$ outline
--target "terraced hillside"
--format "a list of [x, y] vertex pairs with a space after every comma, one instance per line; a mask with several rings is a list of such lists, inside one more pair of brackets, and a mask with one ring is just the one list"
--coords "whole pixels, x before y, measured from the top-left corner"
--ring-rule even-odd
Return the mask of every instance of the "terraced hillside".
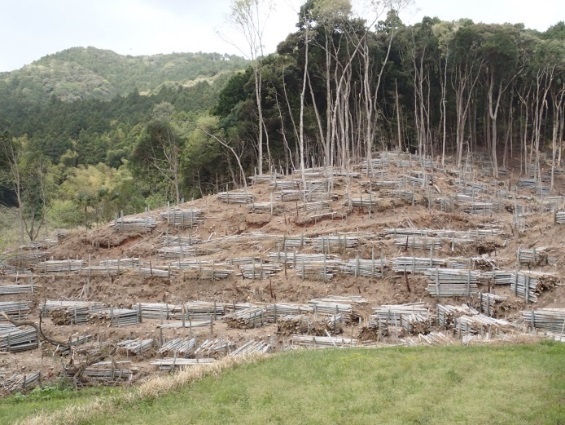
[[[561, 175], [551, 192], [545, 180], [507, 175], [498, 182], [489, 177], [486, 163], [479, 158], [460, 169], [404, 154], [384, 153], [371, 161], [348, 170], [311, 169], [289, 176], [272, 174], [250, 178], [250, 186], [135, 216], [122, 217], [97, 229], [55, 235], [52, 239], [4, 253], [0, 281], [0, 311], [5, 313], [0, 333], [0, 383], [0, 390], [7, 392], [33, 387], [39, 378], [52, 379], [67, 375], [78, 384], [130, 382], [170, 369], [256, 351], [278, 351], [302, 347], [439, 344], [521, 341], [544, 337], [565, 339], [565, 291], [563, 285], [565, 218]], [[41, 322], [42, 336], [36, 328]]]

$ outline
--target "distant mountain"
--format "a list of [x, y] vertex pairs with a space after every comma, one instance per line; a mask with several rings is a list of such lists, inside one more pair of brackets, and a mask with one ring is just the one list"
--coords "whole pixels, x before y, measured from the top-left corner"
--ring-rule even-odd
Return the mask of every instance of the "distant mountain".
[[234, 55], [224, 55], [216, 53], [178, 53], [147, 56], [123, 56], [109, 50], [103, 50], [92, 47], [75, 47], [44, 57], [16, 71], [0, 73], [0, 97], [17, 98], [19, 102], [43, 103], [53, 96], [66, 102], [89, 99], [107, 100], [119, 95], [126, 95], [136, 90], [142, 93], [154, 93], [164, 85], [191, 85], [198, 81], [213, 79], [224, 72], [243, 69], [247, 63], [244, 59]]

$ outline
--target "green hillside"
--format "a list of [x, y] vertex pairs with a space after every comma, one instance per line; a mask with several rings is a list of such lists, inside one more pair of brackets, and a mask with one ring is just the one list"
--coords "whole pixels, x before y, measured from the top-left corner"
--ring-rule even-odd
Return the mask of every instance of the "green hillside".
[[246, 62], [237, 56], [214, 53], [184, 53], [162, 54], [150, 56], [123, 56], [109, 50], [103, 50], [92, 47], [74, 47], [42, 58], [16, 71], [0, 74], [0, 93], [5, 97], [17, 96], [21, 99], [39, 102], [47, 101], [52, 95], [66, 102], [87, 99], [109, 100], [117, 95], [126, 95], [135, 90], [144, 93], [153, 93], [164, 84], [185, 84], [202, 77], [211, 78], [222, 72], [238, 70], [245, 67]]

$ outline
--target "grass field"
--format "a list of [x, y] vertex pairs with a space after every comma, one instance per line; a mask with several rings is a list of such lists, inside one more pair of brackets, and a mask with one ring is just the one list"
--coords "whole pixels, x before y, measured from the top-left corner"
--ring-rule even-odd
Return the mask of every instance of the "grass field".
[[542, 343], [530, 345], [429, 347], [302, 351], [273, 356], [267, 359], [231, 367], [218, 374], [204, 377], [160, 397], [154, 397], [148, 388], [136, 396], [134, 390], [117, 395], [96, 398], [92, 404], [86, 403], [81, 409], [70, 410], [53, 417], [44, 416], [35, 419], [35, 423], [136, 424], [444, 424], [565, 424], [565, 344]]

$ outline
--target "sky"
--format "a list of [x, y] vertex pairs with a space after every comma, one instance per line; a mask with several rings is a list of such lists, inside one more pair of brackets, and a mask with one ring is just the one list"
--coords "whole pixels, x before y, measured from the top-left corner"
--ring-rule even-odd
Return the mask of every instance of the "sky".
[[[0, 0], [0, 9], [2, 16], [0, 27], [0, 72], [18, 69], [42, 57], [71, 47], [88, 46], [111, 50], [124, 55], [144, 55], [177, 52], [212, 52], [236, 54], [246, 56], [248, 51], [244, 41], [232, 25], [228, 22], [231, 0]], [[550, 26], [565, 18], [565, 0], [414, 0], [414, 5], [402, 12], [400, 16], [405, 23], [410, 24], [420, 21], [423, 16], [435, 16], [447, 21], [468, 18], [476, 22], [495, 23], [524, 23], [526, 27], [544, 31]], [[302, 0], [277, 0], [266, 22], [264, 37], [265, 54], [274, 52], [278, 43], [295, 30], [298, 8]]]

